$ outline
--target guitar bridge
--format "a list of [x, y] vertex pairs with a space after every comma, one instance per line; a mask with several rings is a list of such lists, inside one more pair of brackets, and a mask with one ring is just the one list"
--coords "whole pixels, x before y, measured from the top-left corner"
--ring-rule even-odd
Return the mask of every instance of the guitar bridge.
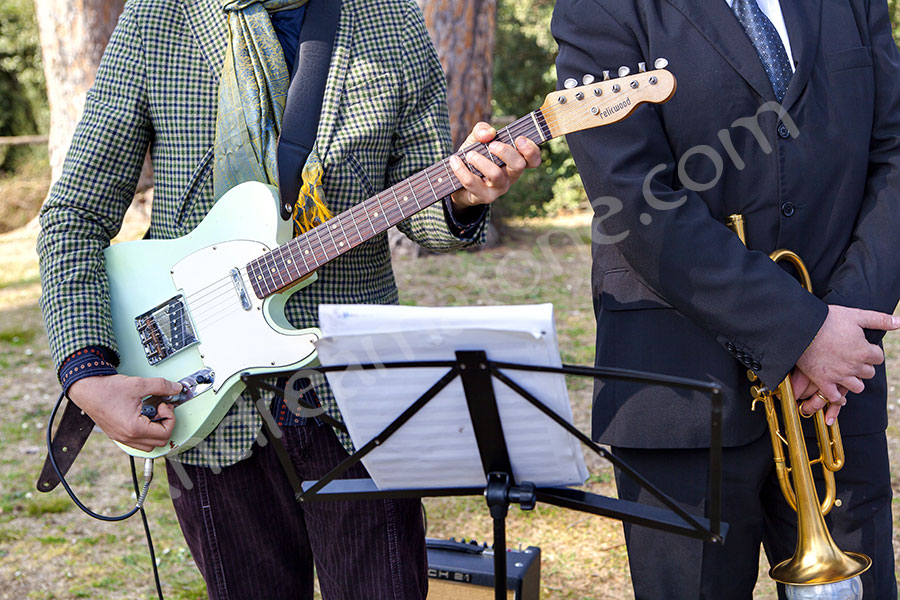
[[150, 365], [155, 365], [193, 344], [198, 342], [182, 295], [178, 295], [135, 318], [135, 326], [140, 338], [147, 359]]

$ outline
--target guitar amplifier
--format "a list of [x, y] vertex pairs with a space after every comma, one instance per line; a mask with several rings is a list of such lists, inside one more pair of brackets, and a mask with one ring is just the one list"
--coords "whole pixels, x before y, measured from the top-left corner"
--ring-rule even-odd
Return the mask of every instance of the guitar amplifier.
[[[493, 554], [490, 548], [473, 542], [430, 539], [426, 540], [428, 558], [428, 571], [429, 583], [428, 600], [494, 600], [494, 589]], [[532, 546], [524, 550], [507, 550], [507, 600], [538, 600], [540, 593], [540, 549]]]

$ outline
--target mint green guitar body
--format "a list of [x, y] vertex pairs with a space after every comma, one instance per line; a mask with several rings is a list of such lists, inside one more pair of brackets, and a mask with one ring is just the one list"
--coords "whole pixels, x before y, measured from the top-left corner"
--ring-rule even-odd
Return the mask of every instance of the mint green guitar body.
[[119, 372], [130, 376], [159, 377], [177, 381], [202, 371], [214, 374], [212, 383], [196, 385], [191, 398], [175, 407], [176, 422], [168, 446], [146, 453], [119, 443], [121, 448], [133, 456], [153, 458], [184, 451], [201, 442], [223, 418], [243, 390], [242, 373], [292, 372], [316, 359], [315, 343], [321, 336], [319, 329], [294, 329], [285, 318], [284, 305], [290, 295], [314, 281], [315, 274], [261, 301], [254, 293], [245, 269], [248, 262], [290, 240], [293, 226], [279, 217], [277, 193], [262, 183], [244, 183], [231, 190], [218, 201], [197, 228], [184, 237], [172, 240], [142, 240], [113, 245], [105, 251], [106, 269], [109, 277], [112, 320], [121, 360]]

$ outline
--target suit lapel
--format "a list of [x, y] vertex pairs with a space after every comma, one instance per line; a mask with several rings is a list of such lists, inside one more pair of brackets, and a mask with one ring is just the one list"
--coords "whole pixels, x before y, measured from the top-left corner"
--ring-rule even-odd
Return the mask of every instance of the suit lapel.
[[198, 43], [201, 52], [216, 80], [218, 80], [223, 65], [228, 36], [226, 18], [218, 2], [211, 0], [190, 0], [181, 5], [191, 31]]
[[796, 69], [782, 103], [785, 109], [789, 110], [799, 97], [806, 85], [811, 73], [812, 68], [818, 49], [821, 21], [821, 0], [806, 0], [802, 2], [795, 0], [781, 1], [782, 10], [788, 32], [792, 52], [796, 65]]
[[350, 59], [354, 22], [352, 3], [346, 1], [342, 4], [338, 28], [335, 37], [335, 41], [320, 114], [316, 140], [316, 144], [320, 157], [324, 164], [328, 164], [328, 153], [336, 125], [344, 83]]
[[[768, 100], [775, 100], [774, 92], [755, 48], [741, 25], [732, 12], [725, 0], [667, 0], [694, 25], [716, 50], [759, 95]], [[796, 0], [789, 0], [784, 4], [793, 4]]]

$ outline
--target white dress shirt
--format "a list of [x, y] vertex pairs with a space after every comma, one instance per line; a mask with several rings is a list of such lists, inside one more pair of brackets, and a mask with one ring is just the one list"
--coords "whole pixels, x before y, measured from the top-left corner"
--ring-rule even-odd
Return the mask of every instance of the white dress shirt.
[[[779, 0], [757, 0], [757, 2], [763, 12], [772, 22], [782, 41], [786, 51], [792, 70], [795, 70], [793, 58], [788, 34]], [[725, 0], [729, 7], [733, 5], [733, 0]]]

